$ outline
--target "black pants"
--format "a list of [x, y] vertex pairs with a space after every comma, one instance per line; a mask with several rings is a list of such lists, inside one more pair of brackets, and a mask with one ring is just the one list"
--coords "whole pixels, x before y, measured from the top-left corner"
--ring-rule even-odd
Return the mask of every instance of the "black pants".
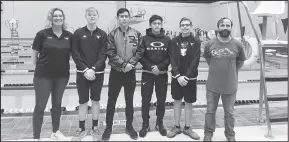
[[117, 70], [111, 69], [109, 80], [108, 100], [107, 104], [106, 119], [106, 123], [108, 128], [112, 128], [113, 119], [114, 115], [116, 102], [120, 92], [120, 91], [123, 85], [124, 86], [124, 90], [126, 105], [125, 112], [127, 121], [127, 125], [132, 125], [133, 119], [134, 110], [133, 105], [133, 97], [136, 85], [136, 81], [135, 70], [132, 70], [126, 73], [115, 71]]
[[63, 94], [68, 82], [69, 78], [70, 77], [54, 79], [49, 79], [41, 77], [34, 76], [33, 83], [34, 83], [35, 93], [35, 98], [36, 104], [34, 109], [33, 118], [33, 135], [35, 139], [39, 139], [40, 137], [41, 130], [43, 121], [44, 113], [50, 94], [51, 92], [52, 96], [51, 101], [52, 105], [52, 109], [51, 116], [52, 122], [53, 132], [55, 132], [59, 130], [59, 126], [61, 114], [61, 106]]
[[161, 74], [157, 76], [156, 75], [144, 72], [142, 74], [142, 84], [141, 88], [142, 102], [142, 114], [143, 124], [149, 124], [150, 115], [149, 114], [151, 97], [152, 97], [154, 87], [155, 85], [155, 89], [157, 100], [157, 106], [156, 111], [157, 119], [157, 123], [162, 123], [165, 112], [165, 104], [167, 93], [167, 89], [168, 75], [166, 74]]
[[188, 82], [186, 86], [182, 87], [177, 80], [178, 79], [172, 78], [171, 85], [171, 94], [173, 99], [176, 100], [182, 100], [184, 97], [184, 101], [188, 103], [192, 103], [196, 102], [197, 98], [197, 80], [188, 80]]

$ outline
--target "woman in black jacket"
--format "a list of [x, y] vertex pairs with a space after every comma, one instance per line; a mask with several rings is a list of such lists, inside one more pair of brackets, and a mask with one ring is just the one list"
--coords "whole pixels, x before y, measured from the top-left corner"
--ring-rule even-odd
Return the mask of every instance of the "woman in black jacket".
[[196, 140], [199, 140], [200, 138], [190, 127], [191, 122], [192, 108], [192, 103], [196, 102], [197, 92], [197, 84], [198, 68], [200, 57], [200, 48], [201, 42], [193, 36], [191, 32], [192, 24], [191, 20], [185, 17], [180, 20], [180, 28], [182, 33], [178, 36], [172, 39], [170, 48], [169, 53], [171, 62], [172, 70], [172, 74], [171, 91], [172, 97], [175, 101], [174, 102], [174, 111], [175, 125], [167, 135], [167, 137], [171, 138], [182, 132], [180, 126], [180, 122], [181, 110], [182, 99], [184, 98], [185, 102], [185, 126], [183, 130], [183, 133], [187, 135]]

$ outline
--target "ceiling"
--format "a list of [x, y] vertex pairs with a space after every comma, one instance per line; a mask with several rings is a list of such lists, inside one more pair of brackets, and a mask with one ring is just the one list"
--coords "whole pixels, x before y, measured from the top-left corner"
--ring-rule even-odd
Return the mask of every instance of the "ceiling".
[[165, 1], [167, 0], [163, 0], [161, 1], [156, 1], [159, 2], [170, 2], [183, 3], [202, 3], [209, 4], [214, 2], [218, 2], [216, 1], [205, 1], [207, 0], [199, 1], [195, 1], [181, 0], [176, 0], [178, 1], [174, 0], [175, 1], [171, 0], [169, 0]]

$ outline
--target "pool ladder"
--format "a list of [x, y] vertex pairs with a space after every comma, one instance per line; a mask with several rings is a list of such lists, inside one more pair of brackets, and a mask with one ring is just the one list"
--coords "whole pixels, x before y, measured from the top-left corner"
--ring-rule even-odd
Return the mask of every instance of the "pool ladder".
[[[287, 116], [271, 115], [270, 116], [269, 106], [269, 102], [271, 102], [276, 101], [274, 102], [281, 101], [288, 101], [288, 93], [280, 94], [272, 94], [268, 95], [267, 91], [267, 87], [266, 82], [276, 82], [287, 81], [288, 83], [288, 75], [284, 76], [265, 76], [265, 50], [269, 48], [271, 48], [282, 47], [287, 48], [287, 44], [266, 44], [261, 46], [261, 61], [260, 80], [260, 85], [259, 104], [259, 116], [258, 120], [259, 122], [263, 122], [266, 121], [268, 130], [268, 132], [265, 136], [265, 137], [270, 139], [274, 139], [274, 137], [272, 134], [271, 123], [278, 122], [284, 122], [288, 121], [288, 113]], [[263, 103], [265, 104], [265, 109], [266, 119], [265, 121], [262, 117], [262, 111]]]

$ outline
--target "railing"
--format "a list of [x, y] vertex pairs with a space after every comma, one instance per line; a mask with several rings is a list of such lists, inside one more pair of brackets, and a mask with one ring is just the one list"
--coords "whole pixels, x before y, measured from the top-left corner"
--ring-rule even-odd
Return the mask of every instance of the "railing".
[[107, 30], [107, 34], [108, 34], [113, 30], [116, 28], [117, 24], [117, 19], [118, 18], [114, 17], [113, 21], [112, 21]]

